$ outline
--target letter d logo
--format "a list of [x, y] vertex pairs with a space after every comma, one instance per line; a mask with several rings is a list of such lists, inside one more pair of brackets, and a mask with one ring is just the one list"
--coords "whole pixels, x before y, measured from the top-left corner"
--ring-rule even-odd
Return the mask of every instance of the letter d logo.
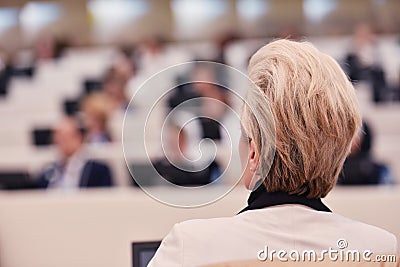
[[268, 248], [266, 245], [263, 250], [258, 251], [257, 256], [258, 260], [262, 261], [266, 261], [268, 257]]

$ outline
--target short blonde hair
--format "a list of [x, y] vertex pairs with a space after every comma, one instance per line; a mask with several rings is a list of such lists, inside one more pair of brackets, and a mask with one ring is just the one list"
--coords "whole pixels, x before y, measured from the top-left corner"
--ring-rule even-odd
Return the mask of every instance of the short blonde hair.
[[[265, 178], [264, 184], [268, 192], [283, 191], [290, 194], [305, 195], [310, 198], [325, 197], [335, 184], [350, 149], [351, 142], [361, 125], [361, 119], [358, 104], [353, 86], [336, 61], [331, 57], [319, 51], [311, 44], [307, 42], [297, 42], [286, 40], [278, 40], [268, 44], [260, 49], [251, 57], [248, 69], [250, 78], [257, 86], [249, 90], [242, 114], [242, 124], [248, 136], [253, 140], [260, 155], [260, 159], [258, 173]], [[268, 139], [275, 138], [275, 156], [271, 159], [271, 150], [267, 146], [272, 143]], [[272, 131], [270, 125], [265, 125], [271, 116], [276, 128]], [[270, 171], [265, 173], [264, 168]]]
[[97, 93], [92, 93], [87, 96], [82, 100], [81, 105], [81, 110], [82, 110], [84, 114], [93, 116], [101, 125], [102, 127], [106, 128], [107, 126], [108, 119], [112, 111], [112, 104], [110, 100], [105, 94], [100, 92], [95, 92]]

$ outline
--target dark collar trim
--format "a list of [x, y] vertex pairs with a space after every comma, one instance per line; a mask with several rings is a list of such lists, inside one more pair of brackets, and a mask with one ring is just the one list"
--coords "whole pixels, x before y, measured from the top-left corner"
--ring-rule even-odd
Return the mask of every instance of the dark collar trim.
[[251, 210], [260, 209], [273, 206], [287, 204], [298, 204], [306, 206], [318, 211], [331, 212], [331, 210], [327, 206], [323, 204], [320, 198], [314, 198], [310, 199], [303, 195], [290, 195], [285, 192], [266, 192], [264, 185], [260, 184], [257, 189], [250, 194], [248, 201], [248, 206], [239, 212], [239, 214], [246, 211]]

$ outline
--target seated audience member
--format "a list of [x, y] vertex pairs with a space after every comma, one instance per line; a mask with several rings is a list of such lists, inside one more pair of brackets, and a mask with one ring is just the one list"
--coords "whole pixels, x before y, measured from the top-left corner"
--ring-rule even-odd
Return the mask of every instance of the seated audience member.
[[50, 34], [43, 34], [38, 37], [35, 43], [34, 48], [34, 56], [36, 61], [45, 61], [58, 59], [62, 57], [65, 51], [70, 45], [68, 38], [57, 38]]
[[141, 70], [146, 73], [150, 73], [157, 69], [158, 67], [162, 66], [162, 68], [167, 65], [168, 58], [166, 58], [165, 40], [160, 36], [154, 36], [147, 38], [140, 44], [138, 48], [140, 54], [139, 63]]
[[102, 87], [102, 91], [104, 92], [111, 102], [114, 110], [119, 111], [117, 110], [122, 110], [124, 113], [129, 103], [129, 99], [126, 92], [127, 78], [123, 75], [115, 68], [111, 68], [106, 75], [105, 79], [104, 79]]
[[110, 101], [104, 93], [94, 93], [87, 95], [83, 100], [81, 104], [81, 109], [85, 119], [85, 125], [87, 129], [86, 138], [86, 142], [94, 144], [99, 143], [103, 143], [110, 142], [111, 138], [110, 134], [108, 130], [108, 121], [110, 114], [112, 110], [112, 105]]
[[51, 60], [55, 58], [56, 52], [56, 41], [53, 35], [41, 35], [37, 40], [34, 46], [34, 48], [35, 56], [36, 60]]
[[223, 120], [227, 112], [228, 103], [227, 98], [228, 98], [226, 90], [217, 85], [206, 83], [199, 83], [195, 85], [202, 88], [201, 98], [202, 96], [203, 98], [200, 102], [200, 114], [201, 118], [199, 120], [202, 130], [202, 134], [203, 138], [209, 138], [215, 140], [222, 140], [222, 133], [223, 129], [219, 122]]
[[[186, 101], [191, 100], [189, 108], [196, 108], [200, 106], [199, 114], [210, 115], [207, 113], [212, 113], [211, 116], [220, 118], [224, 116], [226, 109], [224, 106], [229, 106], [230, 104], [228, 90], [223, 85], [227, 84], [225, 75], [220, 67], [199, 61], [189, 73], [189, 74], [178, 76], [176, 80], [177, 87], [172, 92], [169, 97], [168, 102], [169, 108], [172, 109], [182, 104]], [[205, 101], [201, 98], [216, 100], [223, 103], [223, 105], [218, 104], [216, 108], [211, 101]], [[194, 98], [198, 101], [193, 101]]]
[[361, 24], [356, 27], [354, 34], [353, 41], [350, 53], [346, 56], [346, 65], [348, 74], [352, 81], [365, 80], [371, 82], [373, 93], [373, 101], [377, 103], [383, 101], [386, 91], [386, 85], [385, 76], [381, 65], [378, 44], [370, 27], [365, 24]]
[[164, 146], [166, 157], [154, 163], [154, 166], [157, 171], [163, 178], [176, 185], [185, 186], [198, 186], [207, 184], [217, 179], [222, 174], [219, 166], [214, 160], [207, 166], [196, 166], [196, 164], [192, 163], [188, 157], [188, 147], [187, 149], [188, 138], [185, 130], [176, 125], [172, 124], [168, 126], [167, 142]]
[[213, 61], [223, 64], [228, 64], [226, 58], [226, 49], [234, 42], [238, 39], [238, 38], [235, 33], [231, 32], [224, 33], [221, 37], [217, 38], [216, 43], [218, 50], [217, 56], [216, 57]]
[[[248, 200], [248, 206], [233, 217], [193, 220], [177, 224], [164, 239], [154, 257], [148, 266], [200, 266], [208, 264], [248, 259], [257, 260], [257, 253], [267, 246], [269, 251], [313, 251], [320, 253], [331, 248], [337, 248], [338, 240], [345, 238], [349, 250], [369, 250], [373, 253], [397, 254], [397, 243], [394, 235], [380, 228], [346, 218], [333, 212], [321, 201], [335, 185], [343, 164], [350, 149], [352, 140], [361, 127], [361, 117], [353, 86], [334, 59], [318, 50], [309, 43], [299, 43], [287, 40], [277, 40], [259, 49], [252, 57], [249, 64], [249, 78], [258, 86], [249, 88], [241, 116], [242, 136], [238, 146], [243, 170], [241, 178], [247, 189], [252, 190]], [[275, 125], [275, 130], [270, 129]]]
[[223, 82], [219, 81], [223, 75], [219, 75], [217, 70], [208, 65], [203, 65], [199, 63], [193, 72], [193, 79], [197, 81], [211, 81], [209, 82], [196, 82], [192, 84], [197, 95], [201, 97], [199, 114], [200, 116], [199, 121], [202, 131], [202, 138], [209, 138], [215, 140], [221, 140], [223, 136], [222, 135], [223, 130], [219, 122], [223, 121], [227, 113], [228, 108], [230, 104], [228, 90], [221, 86]]
[[116, 74], [120, 76], [122, 80], [123, 79], [127, 81], [132, 78], [135, 74], [136, 70], [136, 63], [125, 54], [122, 53], [115, 59], [112, 65], [112, 67]]
[[127, 94], [127, 79], [129, 71], [128, 63], [125, 59], [121, 59], [121, 61], [117, 60], [114, 64], [112, 68], [107, 73], [102, 85], [102, 91], [106, 96], [111, 104], [112, 110], [109, 119], [110, 132], [112, 137], [113, 137], [113, 141], [120, 141], [122, 134], [122, 126], [125, 112], [131, 110], [132, 105], [129, 105], [129, 98]]
[[51, 188], [70, 189], [82, 187], [106, 187], [112, 185], [112, 176], [109, 167], [99, 162], [89, 159], [84, 148], [84, 129], [80, 127], [79, 123], [76, 119], [70, 118], [64, 118], [61, 122], [55, 129], [53, 135], [53, 141], [60, 155], [60, 160], [42, 171], [37, 180], [38, 186], [40, 188]]
[[[186, 80], [184, 76], [178, 76], [176, 79], [176, 83], [177, 85], [170, 93], [168, 97], [168, 105], [171, 110], [172, 110], [182, 104], [183, 106], [185, 103], [190, 103], [190, 108], [193, 108], [194, 104], [193, 99], [194, 99], [200, 96], [195, 92], [193, 85], [190, 83], [186, 83]], [[200, 104], [196, 103], [196, 107]], [[191, 101], [188, 100], [193, 100]]]
[[384, 165], [374, 161], [371, 155], [371, 150], [373, 142], [373, 136], [371, 131], [367, 124], [364, 121], [362, 129], [355, 138], [351, 147], [351, 151], [344, 164], [343, 169], [339, 177], [338, 182], [339, 184], [348, 185], [356, 185], [379, 184], [388, 184], [392, 183], [389, 169]]
[[1, 52], [3, 52], [0, 50], [0, 98], [7, 95], [12, 75], [13, 70], [12, 69], [11, 63], [8, 55], [4, 53], [4, 56]]

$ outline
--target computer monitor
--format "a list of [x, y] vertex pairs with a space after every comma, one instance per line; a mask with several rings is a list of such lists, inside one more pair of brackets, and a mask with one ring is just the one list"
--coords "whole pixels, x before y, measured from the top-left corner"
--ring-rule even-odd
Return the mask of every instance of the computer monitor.
[[24, 170], [13, 170], [11, 171], [0, 171], [0, 189], [8, 190], [29, 189], [34, 188], [35, 186], [34, 182], [32, 181], [28, 172]]
[[79, 99], [66, 99], [64, 102], [64, 114], [68, 116], [74, 116], [78, 113], [79, 109]]
[[155, 167], [151, 164], [147, 163], [131, 163], [130, 166], [130, 172], [128, 172], [133, 185], [138, 186], [136, 180], [132, 177], [132, 173], [140, 182], [140, 186], [153, 186], [168, 185], [168, 183], [162, 179], [161, 179], [159, 175], [154, 168]]
[[42, 128], [40, 129], [33, 129], [32, 134], [32, 144], [36, 146], [47, 146], [52, 144], [53, 143], [52, 136], [52, 129], [50, 128]]
[[102, 88], [102, 81], [97, 79], [88, 79], [83, 82], [84, 94], [87, 95], [91, 93], [100, 91]]
[[132, 245], [132, 259], [133, 267], [146, 267], [150, 261], [153, 257], [156, 251], [160, 245], [162, 241], [152, 241], [150, 242], [133, 242]]

